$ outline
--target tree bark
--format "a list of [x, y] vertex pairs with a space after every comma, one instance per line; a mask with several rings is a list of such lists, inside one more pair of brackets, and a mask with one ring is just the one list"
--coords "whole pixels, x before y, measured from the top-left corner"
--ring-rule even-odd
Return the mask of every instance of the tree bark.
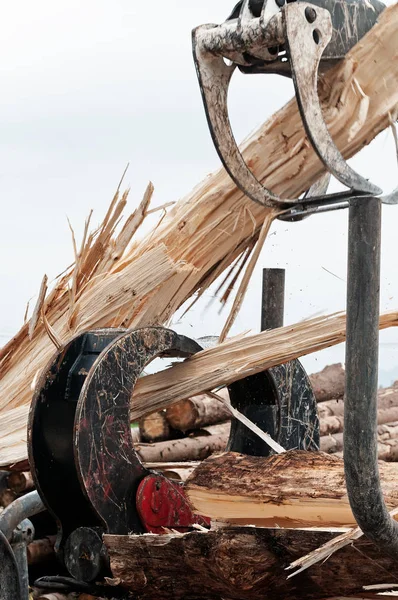
[[249, 527], [228, 527], [206, 533], [195, 532], [183, 535], [103, 536], [109, 552], [113, 577], [133, 593], [136, 600], [225, 600], [279, 600], [283, 598], [298, 598], [302, 600], [313, 600], [359, 594], [363, 597], [363, 586], [379, 583], [396, 583], [395, 564], [391, 558], [381, 555], [376, 546], [363, 537], [329, 557], [327, 561], [316, 564], [306, 571], [288, 580], [286, 568], [291, 562], [312, 551], [337, 535], [330, 532], [255, 528]]
[[343, 398], [345, 389], [345, 370], [342, 363], [335, 364], [326, 366], [323, 370], [318, 373], [313, 374], [309, 376], [317, 402], [322, 402], [333, 399]]
[[0, 507], [6, 508], [8, 506], [17, 498], [17, 494], [11, 490], [9, 489], [4, 489], [4, 490], [0, 492]]
[[[378, 411], [390, 409], [394, 407], [398, 407], [398, 387], [395, 383], [391, 388], [383, 388], [378, 391]], [[342, 417], [344, 414], [344, 400], [330, 400], [318, 404], [318, 413], [321, 420], [331, 416]], [[391, 421], [396, 419], [390, 419]]]
[[[386, 460], [385, 455], [385, 450], [384, 446], [391, 443], [391, 448], [395, 446], [398, 441], [398, 422], [380, 424], [378, 427], [378, 439], [379, 445], [378, 452], [380, 460]], [[343, 445], [344, 435], [342, 431], [337, 433], [327, 435], [320, 438], [320, 450], [327, 453], [335, 453], [343, 450]], [[396, 460], [392, 457], [396, 455], [391, 451], [389, 460]]]
[[[320, 419], [320, 435], [324, 436], [338, 433], [343, 431], [344, 423], [344, 415], [340, 416], [333, 416], [325, 417]], [[395, 406], [385, 409], [379, 409], [377, 415], [377, 419], [378, 425], [381, 425], [391, 423], [398, 421], [398, 406], [394, 407]]]
[[[350, 527], [356, 524], [350, 508], [345, 485], [343, 461], [335, 457], [322, 453], [299, 451], [291, 451], [266, 458], [240, 455], [235, 453], [228, 453], [207, 459], [196, 469], [186, 483], [186, 490], [191, 503], [197, 513], [214, 519], [242, 525], [293, 527]], [[381, 462], [379, 466], [384, 496], [387, 506], [392, 509], [397, 505], [398, 464]]]
[[[169, 424], [174, 428], [183, 432], [198, 429], [205, 426], [209, 426], [226, 421], [231, 419], [231, 414], [229, 410], [223, 403], [208, 395], [204, 394], [192, 397], [177, 403], [167, 408], [166, 413], [166, 417]], [[224, 389], [217, 393], [229, 401], [228, 391]]]
[[221, 452], [225, 450], [229, 437], [230, 423], [225, 423], [221, 429], [220, 426], [209, 427], [205, 430], [201, 434], [176, 440], [172, 440], [151, 444], [140, 444], [135, 446], [136, 451], [141, 458], [143, 462], [171, 462], [194, 461], [203, 460], [215, 452]]
[[[252, 202], [238, 189], [224, 170], [219, 170], [194, 189], [190, 195], [176, 203], [165, 219], [139, 243], [128, 246], [148, 206], [147, 199], [129, 218], [119, 235], [113, 235], [127, 199], [116, 200], [97, 234], [88, 234], [80, 252], [76, 251], [76, 264], [62, 277], [53, 291], [41, 302], [42, 321], [38, 321], [33, 328], [29, 321], [0, 352], [0, 409], [9, 409], [30, 403], [32, 382], [49, 361], [54, 350], [53, 345], [67, 342], [77, 333], [98, 327], [121, 326], [133, 327], [166, 323], [179, 307], [196, 292], [203, 292], [237, 259], [254, 246], [265, 221], [272, 221], [277, 211]], [[326, 123], [337, 146], [346, 158], [351, 157], [389, 125], [398, 105], [396, 46], [398, 7], [394, 5], [384, 11], [378, 24], [354, 47], [343, 61], [320, 78], [319, 92]], [[293, 99], [245, 142], [241, 151], [257, 177], [276, 193], [284, 197], [297, 197], [319, 178], [324, 169], [306, 137], [297, 105]], [[0, 465], [23, 460], [27, 455], [21, 457], [21, 434], [26, 428], [26, 420], [7, 432], [15, 434], [13, 450], [18, 459], [9, 451], [6, 459], [0, 452]], [[362, 118], [364, 105], [362, 89], [366, 91], [366, 118]], [[211, 389], [210, 385], [193, 392], [198, 393]], [[352, 84], [354, 73], [356, 85]]]

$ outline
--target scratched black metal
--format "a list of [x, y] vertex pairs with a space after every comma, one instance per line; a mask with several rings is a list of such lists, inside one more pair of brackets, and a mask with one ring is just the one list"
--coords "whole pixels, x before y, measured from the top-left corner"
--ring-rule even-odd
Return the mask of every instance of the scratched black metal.
[[20, 587], [18, 570], [16, 560], [14, 554], [10, 545], [3, 533], [0, 530], [0, 600], [22, 600]]
[[[386, 5], [378, 0], [296, 0], [303, 1], [328, 10], [331, 16], [333, 31], [332, 37], [321, 59], [320, 71], [324, 71], [343, 58], [348, 52], [375, 24], [380, 14]], [[277, 57], [273, 65], [268, 64], [253, 57], [253, 66], [238, 66], [245, 73], [266, 73], [271, 71], [285, 75], [289, 73], [289, 63], [282, 63]], [[259, 17], [265, 0], [251, 0], [250, 5], [254, 17]], [[243, 2], [239, 2], [227, 20], [238, 18]], [[279, 0], [281, 6], [285, 4], [285, 0]], [[283, 46], [279, 46], [279, 51], [283, 50]]]
[[103, 349], [126, 330], [108, 329], [94, 331], [79, 335], [54, 356], [38, 381], [31, 406], [28, 425], [28, 446], [29, 460], [34, 480], [40, 496], [47, 508], [57, 521], [58, 531], [56, 547], [59, 556], [62, 560], [63, 546], [69, 534], [78, 527], [85, 525], [99, 525], [98, 519], [83, 493], [76, 472], [73, 451], [73, 431], [76, 406], [82, 385], [89, 370]]
[[134, 449], [130, 427], [130, 403], [134, 387], [138, 377], [149, 362], [159, 356], [172, 356], [187, 357], [202, 349], [197, 343], [168, 329], [157, 327], [150, 327], [129, 332], [119, 338], [102, 354], [100, 359], [91, 370], [82, 390], [76, 412], [75, 451], [75, 458], [80, 480], [91, 505], [109, 533], [122, 534], [144, 532], [136, 507], [136, 495], [139, 482], [149, 473], [141, 463]]
[[[252, 420], [264, 431], [270, 434], [273, 439], [286, 449], [319, 450], [319, 421], [316, 400], [308, 376], [298, 359], [288, 363], [273, 368], [269, 370], [236, 382], [228, 387], [232, 404]], [[269, 446], [237, 420], [233, 420], [229, 442], [228, 449], [247, 454], [259, 456], [267, 456], [274, 453]]]

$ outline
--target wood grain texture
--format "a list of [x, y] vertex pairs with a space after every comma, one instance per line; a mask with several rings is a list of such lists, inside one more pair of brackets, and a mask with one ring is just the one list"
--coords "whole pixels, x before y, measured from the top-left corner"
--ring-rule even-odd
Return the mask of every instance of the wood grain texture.
[[362, 593], [364, 585], [397, 582], [395, 563], [388, 557], [382, 556], [372, 543], [363, 538], [329, 557], [326, 561], [291, 579], [287, 579], [286, 567], [293, 561], [310, 552], [333, 538], [337, 534], [329, 532], [241, 527], [229, 527], [206, 533], [195, 532], [183, 535], [103, 536], [109, 552], [113, 577], [128, 589], [134, 592], [134, 597], [140, 600], [203, 600], [280, 600], [284, 598], [297, 598], [303, 600], [315, 600]]
[[[186, 490], [191, 503], [197, 513], [218, 520], [244, 525], [253, 525], [273, 527], [351, 527], [356, 525], [348, 500], [345, 482], [343, 461], [337, 457], [318, 452], [308, 452], [295, 450], [265, 458], [228, 453], [210, 458], [200, 464], [187, 481]], [[398, 464], [381, 462], [379, 466], [383, 493], [387, 508], [392, 509], [398, 505]]]

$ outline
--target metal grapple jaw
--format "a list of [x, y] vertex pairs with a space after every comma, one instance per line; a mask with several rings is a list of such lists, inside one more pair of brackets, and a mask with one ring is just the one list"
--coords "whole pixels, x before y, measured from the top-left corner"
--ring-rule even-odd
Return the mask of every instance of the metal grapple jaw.
[[[352, 46], [373, 26], [384, 7], [378, 0], [353, 0], [343, 3], [339, 0], [317, 0], [311, 3], [298, 0], [284, 4], [284, 0], [245, 0], [236, 6], [229, 20], [220, 25], [203, 25], [193, 30], [193, 54], [209, 126], [216, 149], [226, 169], [238, 187], [251, 199], [263, 205], [292, 209], [291, 216], [304, 207], [314, 210], [322, 205], [324, 211], [346, 205], [349, 198], [362, 195], [381, 196], [382, 190], [352, 169], [345, 160], [331, 138], [323, 117], [317, 90], [318, 72], [326, 70], [345, 55]], [[292, 77], [304, 127], [312, 146], [329, 173], [347, 187], [349, 191], [325, 196], [330, 178], [325, 177], [308, 191], [303, 199], [281, 198], [268, 189], [255, 177], [242, 157], [232, 132], [227, 105], [229, 84], [236, 67], [245, 73], [275, 73]], [[398, 202], [398, 189], [389, 198], [389, 203]]]

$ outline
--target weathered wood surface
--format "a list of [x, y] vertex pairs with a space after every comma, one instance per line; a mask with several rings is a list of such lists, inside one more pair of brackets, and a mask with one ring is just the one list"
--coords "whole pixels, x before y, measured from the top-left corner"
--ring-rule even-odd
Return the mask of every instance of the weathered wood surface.
[[229, 527], [206, 533], [195, 532], [182, 535], [104, 536], [110, 556], [113, 577], [133, 593], [137, 600], [251, 600], [277, 600], [286, 599], [315, 600], [362, 593], [364, 584], [397, 583], [396, 564], [389, 557], [381, 555], [377, 548], [363, 537], [328, 558], [325, 562], [312, 566], [309, 570], [290, 579], [285, 568], [292, 562], [330, 540], [337, 533], [280, 529], [240, 528]]
[[[197, 513], [214, 519], [242, 525], [253, 525], [273, 527], [351, 527], [356, 525], [348, 500], [345, 482], [343, 461], [335, 456], [322, 453], [299, 451], [295, 450], [265, 458], [241, 455], [236, 453], [225, 453], [219, 456], [211, 457], [200, 464], [186, 482], [186, 491], [191, 503]], [[392, 509], [398, 506], [398, 464], [381, 462], [379, 466], [383, 493], [387, 508]]]

